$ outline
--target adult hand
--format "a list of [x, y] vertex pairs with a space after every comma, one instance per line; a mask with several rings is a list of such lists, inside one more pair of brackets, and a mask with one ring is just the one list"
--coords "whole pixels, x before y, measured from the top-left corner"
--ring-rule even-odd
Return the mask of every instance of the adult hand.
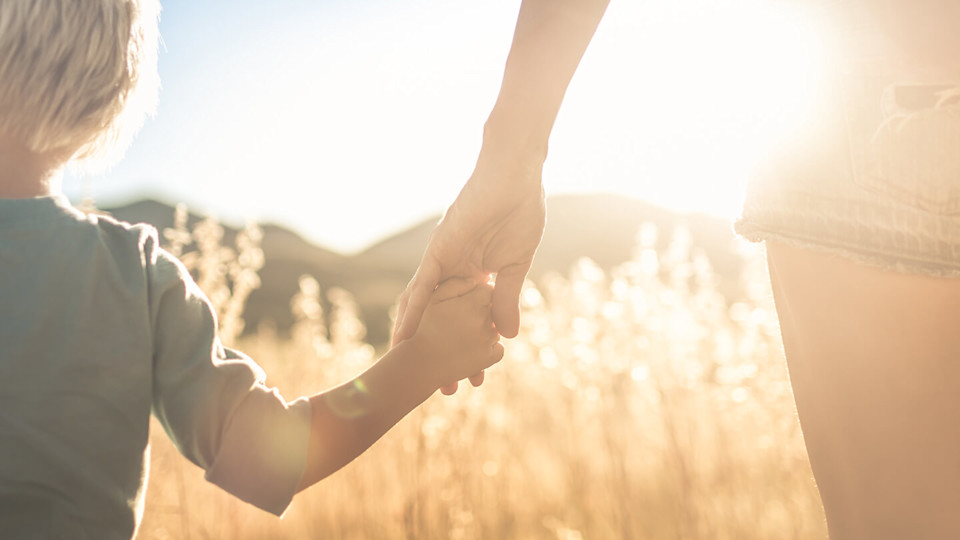
[[[498, 332], [504, 337], [514, 338], [519, 332], [519, 295], [544, 229], [545, 211], [539, 164], [531, 171], [510, 175], [495, 174], [487, 167], [478, 164], [477, 169], [431, 235], [419, 268], [400, 298], [393, 342], [397, 343], [411, 337], [418, 327], [422, 314], [438, 284], [451, 277], [467, 277], [484, 283], [495, 273], [492, 307], [492, 316]], [[475, 387], [483, 382], [482, 372], [470, 378]], [[454, 384], [441, 390], [449, 395], [457, 390]]]
[[[477, 168], [432, 235], [418, 270], [400, 298], [394, 344], [413, 335], [433, 291], [441, 280], [456, 276], [485, 280], [496, 273], [491, 314], [497, 330], [503, 337], [514, 338], [519, 330], [519, 293], [544, 230], [545, 214], [541, 178], [549, 136], [568, 84], [610, 0], [523, 0], [497, 101], [484, 127], [484, 137]], [[483, 381], [481, 372], [470, 379], [476, 385]], [[456, 385], [443, 389], [446, 394], [456, 392]]]

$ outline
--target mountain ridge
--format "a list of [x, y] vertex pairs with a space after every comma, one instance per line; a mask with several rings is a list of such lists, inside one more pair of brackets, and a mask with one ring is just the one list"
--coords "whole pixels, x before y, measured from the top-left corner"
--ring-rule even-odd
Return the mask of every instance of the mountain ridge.
[[[351, 256], [313, 244], [292, 230], [269, 223], [261, 224], [265, 265], [260, 271], [261, 287], [251, 294], [244, 315], [248, 330], [269, 319], [282, 331], [294, 323], [289, 301], [297, 289], [300, 275], [313, 275], [323, 290], [339, 286], [354, 295], [368, 329], [368, 340], [376, 344], [385, 342], [389, 332], [389, 310], [417, 267], [431, 232], [440, 218], [438, 214], [388, 236]], [[728, 296], [736, 296], [742, 262], [731, 247], [734, 235], [727, 220], [711, 216], [673, 212], [632, 198], [608, 194], [551, 196], [547, 200], [547, 225], [529, 277], [536, 281], [551, 271], [565, 274], [580, 257], [588, 257], [607, 271], [631, 258], [638, 230], [645, 223], [652, 223], [660, 230], [659, 247], [666, 247], [672, 230], [682, 226], [689, 231], [692, 242], [706, 253], [714, 267], [720, 286]], [[173, 226], [174, 206], [154, 199], [146, 199], [103, 211], [123, 221], [148, 223], [160, 230]], [[239, 228], [222, 222], [225, 232], [224, 242], [230, 246]], [[187, 224], [191, 227], [204, 216], [191, 213]]]

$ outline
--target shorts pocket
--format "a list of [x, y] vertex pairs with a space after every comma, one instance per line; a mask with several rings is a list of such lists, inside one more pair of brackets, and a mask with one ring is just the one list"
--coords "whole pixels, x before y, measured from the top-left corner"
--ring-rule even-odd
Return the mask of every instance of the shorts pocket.
[[859, 125], [856, 116], [848, 118], [854, 181], [862, 188], [882, 194], [899, 202], [935, 215], [960, 215], [960, 106], [938, 107], [933, 101], [929, 106], [907, 109], [888, 107], [886, 114], [876, 114], [872, 127], [865, 121], [862, 110]]

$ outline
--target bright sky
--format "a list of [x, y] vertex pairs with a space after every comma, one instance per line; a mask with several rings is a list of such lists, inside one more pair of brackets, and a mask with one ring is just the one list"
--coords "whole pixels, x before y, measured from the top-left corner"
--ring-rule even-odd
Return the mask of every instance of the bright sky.
[[[68, 176], [65, 189], [75, 199], [86, 189], [103, 207], [150, 196], [187, 205], [237, 223], [250, 218], [282, 224], [325, 246], [349, 253], [446, 208], [470, 173], [479, 148], [482, 125], [496, 96], [520, 1], [376, 0], [331, 1], [167, 0], [162, 14], [161, 91], [157, 117], [149, 120], [122, 162], [107, 172], [88, 177]], [[780, 3], [756, 0], [614, 0], [572, 83], [553, 134], [543, 181], [548, 194], [597, 191], [620, 193], [681, 210], [734, 216], [746, 177], [766, 144], [790, 131], [808, 111], [806, 96], [823, 69], [824, 48], [813, 25]]]

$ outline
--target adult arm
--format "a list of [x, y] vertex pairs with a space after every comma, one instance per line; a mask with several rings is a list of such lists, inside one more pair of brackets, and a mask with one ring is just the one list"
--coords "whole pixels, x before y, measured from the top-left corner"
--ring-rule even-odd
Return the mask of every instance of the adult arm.
[[497, 273], [493, 301], [493, 317], [498, 331], [505, 337], [515, 337], [519, 329], [519, 293], [544, 230], [545, 214], [541, 178], [549, 136], [566, 90], [579, 62], [603, 15], [609, 0], [523, 0], [498, 99], [484, 127], [483, 143], [475, 169], [460, 193], [432, 234], [418, 270], [400, 298], [394, 343], [413, 336], [434, 287], [448, 277], [461, 276], [484, 280], [490, 273]]

